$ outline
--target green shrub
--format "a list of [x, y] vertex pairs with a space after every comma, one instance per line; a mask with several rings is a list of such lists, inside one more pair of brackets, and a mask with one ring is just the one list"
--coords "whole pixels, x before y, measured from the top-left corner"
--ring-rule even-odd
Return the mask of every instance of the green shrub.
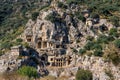
[[103, 54], [102, 50], [95, 50], [94, 52], [94, 56], [97, 56], [102, 57], [103, 55]]
[[79, 12], [75, 12], [75, 16], [80, 20], [85, 21], [85, 19], [83, 15]]
[[32, 13], [32, 20], [36, 20], [39, 15], [39, 12], [36, 12]]
[[94, 39], [94, 37], [90, 36], [89, 37], [88, 35], [86, 39], [90, 41], [93, 41]]
[[109, 41], [114, 41], [116, 39], [114, 37], [109, 35], [108, 38]]
[[0, 50], [0, 56], [3, 55], [3, 51]]
[[2, 43], [0, 47], [3, 49], [10, 49], [13, 45], [11, 42], [7, 41], [6, 41]]
[[114, 41], [114, 45], [118, 48], [120, 48], [120, 39], [118, 39]]
[[45, 19], [50, 21], [53, 22], [55, 21], [55, 16], [51, 13], [45, 17]]
[[92, 72], [88, 71], [90, 70], [86, 70], [80, 69], [82, 70], [78, 70], [76, 74], [76, 80], [92, 80], [93, 79]]
[[115, 16], [111, 16], [109, 19], [111, 23], [112, 22], [113, 25], [118, 26], [120, 25], [119, 22], [119, 17]]
[[93, 45], [94, 45], [94, 42], [91, 41], [87, 42], [87, 44], [83, 47], [87, 50], [91, 50]]
[[25, 41], [22, 45], [26, 48], [29, 48], [30, 47], [28, 43], [26, 42]]
[[66, 3], [70, 5], [70, 4], [74, 3], [79, 4], [85, 1], [83, 0], [66, 0]]
[[68, 1], [66, 1], [68, 5], [69, 3], [69, 5], [77, 0], [67, 0]]
[[79, 52], [82, 56], [86, 51], [85, 49], [80, 49]]
[[38, 77], [37, 70], [33, 67], [28, 66], [24, 66], [20, 68], [19, 68], [17, 72], [21, 75], [30, 77], [34, 77], [34, 78]]
[[102, 50], [102, 46], [100, 44], [96, 43], [95, 42], [91, 48], [93, 51], [93, 49]]
[[92, 18], [100, 18], [100, 17], [97, 13], [93, 13], [89, 16]]
[[58, 7], [60, 8], [67, 9], [67, 6], [63, 3], [62, 2], [58, 2]]
[[119, 65], [120, 59], [120, 55], [119, 54], [115, 52], [116, 53], [109, 53], [108, 57], [109, 59], [110, 60], [111, 60], [114, 65]]
[[20, 43], [24, 40], [20, 38], [19, 38], [15, 40], [17, 41], [15, 42], [20, 42]]
[[52, 13], [48, 14], [45, 18], [47, 20], [51, 21], [53, 23], [57, 21], [59, 22], [62, 21], [59, 14], [57, 13]]
[[111, 28], [109, 32], [109, 36], [110, 35], [114, 37], [118, 37], [117, 29], [115, 28]]
[[108, 41], [109, 43], [108, 36], [102, 35], [101, 34], [97, 40], [98, 43], [106, 43], [107, 45]]

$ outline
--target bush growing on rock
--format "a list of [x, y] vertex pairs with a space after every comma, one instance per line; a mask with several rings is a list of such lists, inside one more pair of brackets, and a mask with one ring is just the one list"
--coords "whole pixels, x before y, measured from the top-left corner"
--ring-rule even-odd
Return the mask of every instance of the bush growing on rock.
[[97, 56], [102, 57], [103, 53], [102, 50], [95, 50], [94, 52], [94, 56]]
[[85, 19], [83, 15], [79, 12], [76, 12], [75, 14], [78, 19], [84, 21], [85, 21]]
[[86, 39], [90, 41], [93, 41], [94, 39], [94, 37], [90, 36], [89, 37], [88, 35]]
[[110, 52], [112, 53], [109, 53], [108, 57], [112, 62], [114, 65], [118, 65], [120, 61], [120, 55], [117, 53], [116, 52], [114, 53]]
[[36, 12], [32, 13], [32, 20], [36, 20], [37, 18], [38, 15], [39, 17], [39, 12]]
[[62, 2], [58, 2], [58, 7], [60, 8], [67, 9], [67, 6], [63, 3]]
[[102, 50], [102, 46], [100, 44], [96, 43], [93, 43], [95, 44], [91, 47], [92, 51], [94, 49], [98, 50]]
[[115, 28], [111, 28], [109, 32], [109, 36], [110, 35], [114, 37], [117, 37], [118, 36], [117, 29]]
[[109, 36], [104, 35], [100, 35], [98, 39], [97, 40], [98, 43], [103, 43], [107, 44], [109, 42], [108, 37]]
[[93, 13], [89, 16], [94, 19], [96, 18], [100, 18], [100, 17], [97, 13]]
[[58, 21], [62, 21], [60, 19], [60, 15], [57, 13], [54, 12], [49, 14], [44, 18], [47, 20], [52, 22], [53, 23], [57, 21], [60, 22]]
[[118, 26], [120, 25], [119, 21], [119, 17], [115, 16], [111, 16], [109, 19], [111, 23], [112, 22], [113, 25]]
[[80, 55], [82, 55], [87, 51], [84, 49], [80, 49], [79, 51]]
[[91, 49], [94, 44], [94, 42], [90, 41], [83, 47], [87, 50], [91, 50]]
[[14, 45], [8, 41], [6, 41], [2, 43], [0, 47], [3, 49], [9, 49]]
[[86, 70], [80, 69], [82, 70], [78, 70], [76, 74], [76, 80], [93, 80], [92, 72], [88, 70]]
[[20, 42], [24, 41], [20, 38], [16, 39], [16, 42]]
[[29, 48], [30, 47], [28, 43], [26, 42], [25, 41], [22, 45], [26, 48]]
[[118, 39], [114, 41], [114, 45], [118, 48], [120, 48], [120, 39]]

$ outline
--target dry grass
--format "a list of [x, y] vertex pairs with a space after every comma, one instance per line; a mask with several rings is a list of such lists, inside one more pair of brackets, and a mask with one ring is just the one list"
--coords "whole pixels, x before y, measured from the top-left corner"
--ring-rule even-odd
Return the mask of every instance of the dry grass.
[[68, 77], [60, 77], [56, 78], [52, 76], [47, 76], [43, 78], [38, 79], [41, 80], [68, 80]]
[[39, 79], [40, 80], [56, 80], [56, 78], [52, 76], [48, 76], [44, 77]]
[[29, 80], [29, 78], [24, 76], [22, 76], [20, 75], [15, 72], [7, 73], [9, 72], [5, 73], [4, 73], [0, 75], [0, 80]]

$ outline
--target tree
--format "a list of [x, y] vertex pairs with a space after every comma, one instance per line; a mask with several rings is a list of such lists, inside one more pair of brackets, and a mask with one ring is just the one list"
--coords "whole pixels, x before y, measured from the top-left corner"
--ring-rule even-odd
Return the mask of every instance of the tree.
[[94, 52], [94, 56], [97, 56], [102, 57], [103, 53], [102, 50], [95, 50]]
[[23, 67], [19, 68], [17, 72], [21, 75], [30, 77], [34, 77], [34, 78], [38, 77], [37, 71], [34, 67], [26, 66], [21, 66]]
[[78, 70], [76, 74], [76, 80], [92, 80], [93, 79], [92, 72], [88, 70], [86, 70], [80, 69], [82, 70]]

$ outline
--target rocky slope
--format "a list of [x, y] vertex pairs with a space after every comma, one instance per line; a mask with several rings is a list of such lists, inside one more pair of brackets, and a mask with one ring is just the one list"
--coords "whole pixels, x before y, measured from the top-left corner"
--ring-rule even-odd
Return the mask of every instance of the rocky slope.
[[[78, 69], [86, 69], [90, 70], [93, 74], [93, 80], [118, 80], [120, 79], [119, 74], [120, 76], [120, 63], [119, 65], [120, 59], [120, 54], [119, 47], [120, 49], [119, 34], [119, 26], [117, 26], [112, 23], [105, 18], [101, 17], [101, 15], [100, 14], [96, 14], [92, 15], [92, 13], [89, 9], [82, 5], [78, 6], [80, 4], [74, 3], [74, 2], [69, 5], [64, 2], [64, 0], [62, 0], [58, 2], [54, 0], [48, 8], [44, 9], [39, 12], [39, 15], [35, 21], [29, 19], [26, 25], [24, 33], [19, 36], [23, 41], [23, 42], [27, 42], [29, 45], [29, 47], [33, 48], [40, 54], [38, 55], [42, 55], [41, 49], [36, 46], [40, 40], [44, 41], [51, 42], [55, 44], [65, 45], [67, 45], [61, 48], [64, 48], [66, 52], [64, 55], [70, 55], [72, 58], [71, 64], [66, 67], [62, 68], [55, 68], [47, 67], [48, 72], [49, 70], [49, 75], [51, 75], [57, 77], [62, 77], [64, 76], [69, 77], [69, 80], [71, 80], [75, 79], [75, 75]], [[51, 49], [51, 47], [47, 48], [48, 52], [44, 51], [49, 54], [50, 53], [48, 49]], [[29, 39], [27, 41], [27, 35]], [[32, 39], [29, 38], [32, 36]], [[42, 39], [39, 38], [43, 37], [42, 38]]]

